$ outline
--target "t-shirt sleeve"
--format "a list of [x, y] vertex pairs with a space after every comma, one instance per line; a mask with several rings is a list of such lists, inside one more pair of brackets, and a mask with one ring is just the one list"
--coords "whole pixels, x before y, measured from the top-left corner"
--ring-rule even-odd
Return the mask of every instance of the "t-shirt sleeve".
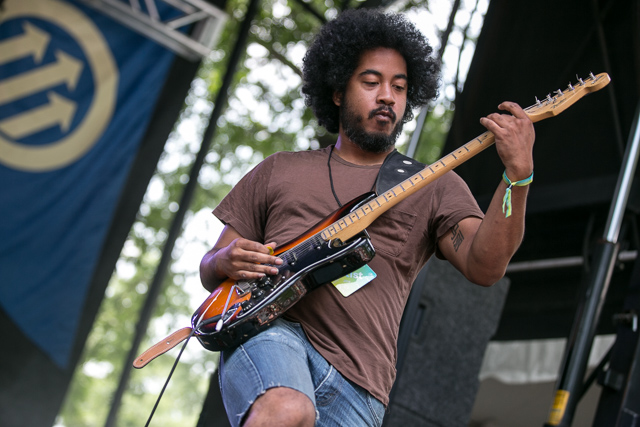
[[429, 229], [432, 230], [432, 237], [436, 243], [436, 256], [442, 260], [443, 256], [438, 248], [437, 243], [441, 237], [445, 234], [456, 224], [463, 219], [469, 217], [477, 217], [482, 219], [484, 215], [464, 180], [454, 172], [449, 172], [436, 181], [437, 187], [432, 200], [434, 204], [433, 209], [435, 213], [431, 222]]
[[214, 215], [226, 225], [230, 225], [243, 237], [247, 239], [260, 242], [264, 241], [264, 231], [267, 213], [267, 206], [269, 181], [276, 157], [272, 155], [259, 164], [242, 178], [213, 211]]

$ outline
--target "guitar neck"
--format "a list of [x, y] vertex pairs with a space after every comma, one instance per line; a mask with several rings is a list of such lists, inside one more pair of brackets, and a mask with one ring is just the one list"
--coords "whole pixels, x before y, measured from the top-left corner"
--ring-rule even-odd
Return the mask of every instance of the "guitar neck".
[[344, 242], [362, 231], [381, 215], [398, 203], [443, 175], [492, 145], [496, 141], [493, 133], [487, 131], [425, 168], [369, 202], [364, 204], [324, 229], [320, 234], [323, 240], [327, 241], [339, 239]]
[[[345, 242], [368, 227], [372, 222], [389, 209], [409, 196], [495, 143], [495, 137], [493, 133], [487, 131], [394, 187], [383, 194], [364, 204], [324, 229], [319, 234], [324, 241], [337, 240]], [[601, 89], [610, 82], [610, 78], [605, 72], [597, 75], [592, 74], [585, 80], [580, 79], [575, 85], [570, 84], [564, 91], [558, 89], [553, 97], [549, 94], [542, 102], [537, 100], [536, 104], [526, 108], [525, 111], [533, 123], [558, 115], [587, 94]]]

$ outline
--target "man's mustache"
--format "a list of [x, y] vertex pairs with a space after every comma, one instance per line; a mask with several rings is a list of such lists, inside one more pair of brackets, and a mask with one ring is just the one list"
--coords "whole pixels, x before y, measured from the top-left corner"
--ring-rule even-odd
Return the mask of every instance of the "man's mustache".
[[390, 117], [393, 123], [397, 122], [396, 121], [397, 117], [395, 113], [390, 106], [382, 106], [372, 111], [371, 111], [368, 118], [370, 119], [374, 118], [374, 116], [382, 112], [387, 113]]

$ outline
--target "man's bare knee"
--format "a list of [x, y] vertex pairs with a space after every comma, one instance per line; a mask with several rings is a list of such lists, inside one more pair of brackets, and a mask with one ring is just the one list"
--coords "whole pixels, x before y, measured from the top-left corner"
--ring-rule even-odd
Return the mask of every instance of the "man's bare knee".
[[268, 390], [254, 402], [249, 411], [243, 425], [247, 427], [279, 426], [286, 427], [312, 427], [315, 423], [315, 408], [308, 396], [296, 390], [285, 387], [276, 387]]

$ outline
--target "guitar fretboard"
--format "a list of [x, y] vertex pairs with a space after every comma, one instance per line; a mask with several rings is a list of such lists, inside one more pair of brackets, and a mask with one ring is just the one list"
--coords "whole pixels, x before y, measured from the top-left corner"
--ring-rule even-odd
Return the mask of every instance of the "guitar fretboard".
[[[487, 131], [467, 143], [394, 187], [383, 194], [355, 209], [347, 215], [330, 225], [320, 232], [320, 237], [325, 241], [336, 239], [346, 241], [369, 226], [375, 219], [402, 200], [485, 149], [491, 146], [495, 141], [495, 137], [492, 132]], [[607, 85], [611, 79], [605, 72], [595, 76], [591, 74], [586, 80], [579, 79], [575, 86], [570, 84], [565, 91], [557, 90], [553, 96], [549, 94], [542, 102], [536, 99], [537, 103], [524, 109], [533, 123], [559, 114], [585, 95], [591, 92], [596, 91]]]
[[369, 225], [378, 217], [407, 197], [465, 161], [494, 143], [494, 135], [487, 131], [439, 160], [427, 166], [421, 171], [413, 175], [379, 196], [353, 210], [347, 215], [325, 228], [320, 234], [321, 238], [326, 241], [338, 238], [344, 241], [365, 229]]

